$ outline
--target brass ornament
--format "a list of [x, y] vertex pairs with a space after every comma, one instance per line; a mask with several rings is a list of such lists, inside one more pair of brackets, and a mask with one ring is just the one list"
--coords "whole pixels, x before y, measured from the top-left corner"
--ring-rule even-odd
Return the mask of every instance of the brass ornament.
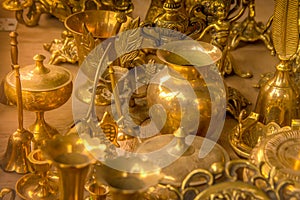
[[299, 35], [298, 24], [298, 1], [276, 1], [273, 22], [273, 43], [280, 62], [276, 67], [275, 73], [260, 89], [257, 99], [256, 105], [253, 112], [244, 120], [245, 113], [241, 113], [239, 123], [231, 132], [229, 136], [229, 141], [234, 150], [240, 155], [244, 157], [249, 157], [251, 150], [259, 141], [261, 139], [270, 134], [274, 133], [274, 131], [268, 132], [261, 127], [267, 127], [271, 124], [275, 124], [274, 129], [279, 129], [293, 126], [294, 120], [299, 118], [299, 89], [292, 75], [292, 63], [298, 48]]
[[208, 25], [204, 29], [196, 39], [197, 40], [202, 40], [205, 35], [208, 33], [211, 35], [210, 43], [221, 49], [222, 53], [222, 57], [218, 63], [218, 68], [220, 72], [223, 76], [228, 75], [234, 73], [239, 76], [245, 78], [249, 78], [253, 75], [249, 72], [244, 72], [239, 68], [232, 63], [232, 57], [230, 54], [230, 47], [231, 37], [230, 39], [231, 24], [242, 16], [243, 13], [242, 10], [235, 15], [231, 16], [232, 12], [235, 7], [231, 8], [231, 1], [218, 0], [216, 1], [212, 1], [208, 3], [207, 10], [207, 16], [210, 16], [210, 20]]
[[[190, 197], [191, 198], [196, 200], [209, 199], [224, 199], [226, 198], [236, 200], [240, 199], [242, 197], [248, 199], [284, 199], [295, 198], [297, 194], [294, 194], [287, 196], [282, 192], [284, 190], [293, 184], [293, 182], [286, 179], [281, 179], [278, 183], [274, 183], [272, 179], [264, 177], [261, 173], [260, 169], [246, 160], [233, 160], [228, 162], [221, 170], [224, 178], [222, 182], [217, 182], [214, 175], [210, 171], [203, 169], [196, 169], [191, 172], [187, 175], [179, 188], [170, 185], [164, 186], [171, 191], [176, 194], [178, 199], [182, 200]], [[190, 185], [192, 179], [196, 177], [203, 177], [206, 181], [202, 187]], [[238, 170], [249, 170], [253, 173], [245, 180], [239, 178], [238, 174]], [[262, 185], [258, 185], [257, 182], [263, 183]]]
[[[128, 157], [130, 158], [122, 157], [118, 157], [115, 159], [107, 159], [104, 164], [95, 166], [96, 172], [95, 178], [98, 184], [105, 184], [109, 186], [109, 188], [112, 200], [119, 200], [144, 199], [144, 196], [148, 188], [158, 184], [163, 175], [160, 172], [160, 168], [148, 160], [143, 160], [137, 157]], [[110, 166], [114, 166], [121, 167], [127, 170], [125, 171], [121, 171], [116, 168]]]
[[84, 197], [84, 187], [87, 176], [91, 165], [95, 163], [95, 160], [86, 149], [82, 139], [78, 136], [77, 132], [72, 132], [67, 135], [63, 136], [61, 135], [57, 135], [43, 144], [41, 147], [46, 159], [50, 160], [56, 168], [58, 172], [59, 182], [59, 199], [66, 199], [82, 200]]

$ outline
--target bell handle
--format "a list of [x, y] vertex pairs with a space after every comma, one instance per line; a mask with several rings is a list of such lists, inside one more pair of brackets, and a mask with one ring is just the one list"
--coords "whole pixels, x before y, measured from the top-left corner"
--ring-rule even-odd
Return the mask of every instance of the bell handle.
[[12, 65], [18, 65], [18, 45], [17, 47], [18, 43], [17, 39], [18, 33], [14, 31], [12, 33], [11, 31], [9, 35], [10, 37], [11, 53], [11, 59]]
[[17, 101], [18, 117], [18, 122], [19, 126], [18, 128], [19, 130], [23, 130], [23, 110], [22, 93], [21, 87], [20, 74], [19, 70], [20, 66], [18, 65], [13, 65], [13, 69], [15, 70], [16, 84], [16, 89]]

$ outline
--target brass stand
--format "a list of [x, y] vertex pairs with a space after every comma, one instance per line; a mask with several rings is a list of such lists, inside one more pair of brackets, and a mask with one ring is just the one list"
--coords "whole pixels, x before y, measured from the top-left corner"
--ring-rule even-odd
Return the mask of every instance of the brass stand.
[[230, 47], [232, 49], [234, 49], [239, 45], [240, 41], [247, 42], [254, 42], [258, 40], [259, 40], [263, 41], [267, 48], [267, 49], [271, 51], [271, 55], [275, 55], [275, 50], [271, 40], [271, 33], [269, 29], [271, 25], [272, 17], [271, 18], [265, 26], [262, 22], [256, 22], [255, 19], [255, 0], [251, 0], [247, 2], [249, 3], [242, 5], [248, 8], [248, 15], [244, 21], [234, 23], [231, 32], [232, 37]]

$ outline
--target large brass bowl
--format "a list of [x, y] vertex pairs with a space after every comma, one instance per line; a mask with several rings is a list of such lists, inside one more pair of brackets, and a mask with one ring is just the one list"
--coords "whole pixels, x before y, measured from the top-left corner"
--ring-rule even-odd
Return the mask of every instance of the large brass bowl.
[[[66, 69], [62, 67], [57, 66], [49, 65], [44, 66], [42, 62], [45, 58], [45, 57], [41, 55], [37, 55], [33, 58], [36, 60], [36, 64], [24, 67], [20, 69], [20, 76], [22, 87], [22, 96], [24, 109], [31, 111], [38, 112], [42, 112], [52, 110], [57, 108], [63, 105], [70, 98], [72, 91], [72, 74]], [[17, 94], [16, 95], [15, 76], [13, 71], [6, 76], [5, 83], [4, 87], [6, 96], [12, 103], [16, 104]]]

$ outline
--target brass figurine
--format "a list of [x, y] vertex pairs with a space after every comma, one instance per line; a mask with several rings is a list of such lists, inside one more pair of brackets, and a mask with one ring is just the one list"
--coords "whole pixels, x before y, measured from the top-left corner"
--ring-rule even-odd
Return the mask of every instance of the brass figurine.
[[222, 53], [223, 53], [222, 57], [218, 63], [218, 69], [222, 75], [228, 75], [234, 73], [241, 77], [248, 78], [252, 77], [252, 74], [248, 72], [243, 72], [236, 66], [232, 64], [232, 58], [229, 51], [230, 49], [230, 44], [231, 40], [230, 38], [231, 24], [242, 16], [243, 12], [239, 12], [234, 16], [230, 16], [231, 10], [231, 5], [230, 1], [218, 0], [214, 1], [211, 1], [210, 6], [208, 12], [212, 17], [212, 21], [201, 33], [197, 40], [201, 40], [209, 31], [211, 38], [211, 43], [221, 49]]

